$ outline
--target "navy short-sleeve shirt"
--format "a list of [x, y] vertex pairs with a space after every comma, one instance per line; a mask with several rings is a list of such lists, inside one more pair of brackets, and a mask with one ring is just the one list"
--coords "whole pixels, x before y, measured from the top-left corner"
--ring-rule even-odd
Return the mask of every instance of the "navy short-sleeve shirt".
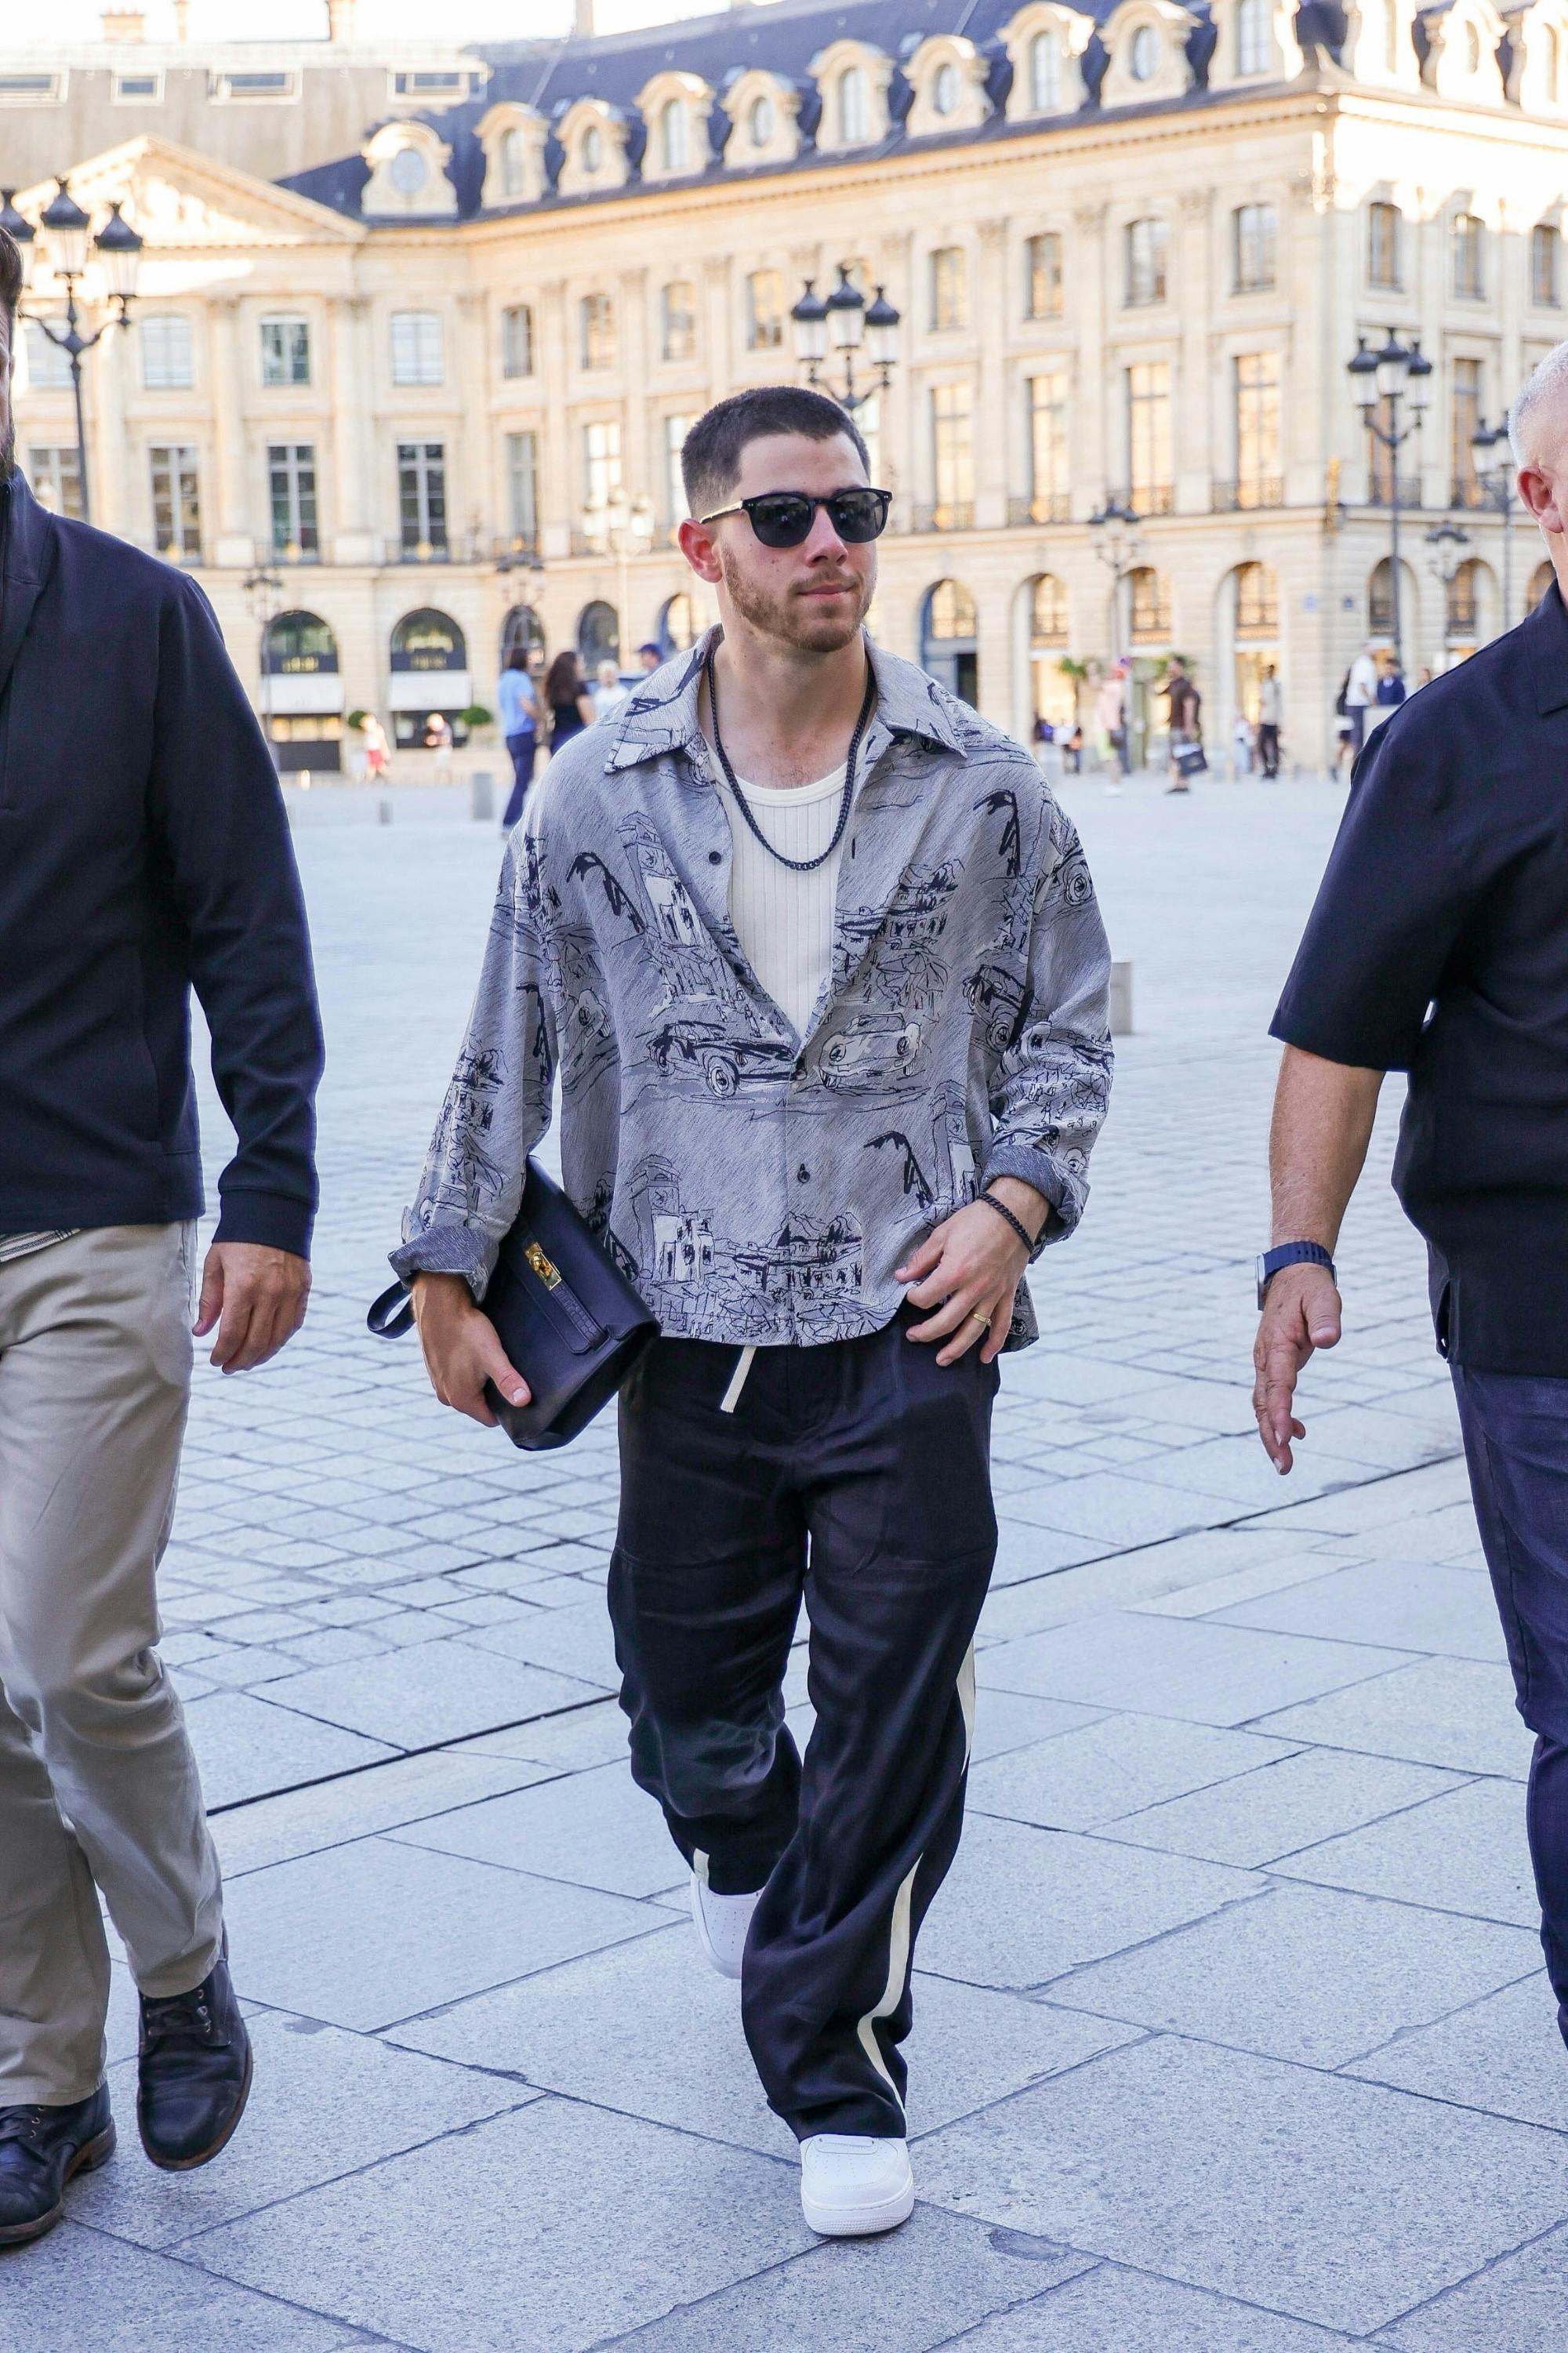
[[1405, 1211], [1428, 1241], [1440, 1346], [1472, 1367], [1568, 1377], [1568, 615], [1555, 584], [1524, 623], [1416, 693], [1380, 728], [1358, 763], [1346, 811], [1271, 1031], [1283, 1041], [1337, 1062], [1410, 1074], [1394, 1182]]

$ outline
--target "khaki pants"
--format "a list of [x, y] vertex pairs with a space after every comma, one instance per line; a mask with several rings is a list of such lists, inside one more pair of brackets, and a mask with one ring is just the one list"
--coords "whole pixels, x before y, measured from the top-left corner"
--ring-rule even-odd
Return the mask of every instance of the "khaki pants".
[[154, 1573], [169, 1534], [190, 1385], [194, 1225], [94, 1228], [0, 1267], [0, 2105], [72, 2103], [102, 2082], [110, 1959], [97, 1897], [100, 1889], [144, 1994], [169, 1996], [198, 1985], [216, 1962], [221, 1944], [221, 1882], [181, 1709], [159, 1657]]

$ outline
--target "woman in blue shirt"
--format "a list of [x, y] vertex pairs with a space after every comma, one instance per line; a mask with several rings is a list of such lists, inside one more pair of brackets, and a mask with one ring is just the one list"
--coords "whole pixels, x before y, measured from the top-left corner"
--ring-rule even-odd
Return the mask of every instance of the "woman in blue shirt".
[[511, 650], [498, 683], [498, 706], [506, 748], [513, 763], [514, 781], [503, 819], [503, 828], [510, 830], [521, 816], [524, 797], [532, 775], [537, 745], [537, 697], [528, 670], [526, 652], [520, 647]]

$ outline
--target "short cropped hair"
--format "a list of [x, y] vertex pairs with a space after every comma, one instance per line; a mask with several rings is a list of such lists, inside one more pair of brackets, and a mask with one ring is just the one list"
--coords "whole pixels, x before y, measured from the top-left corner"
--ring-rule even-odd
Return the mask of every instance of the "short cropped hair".
[[1507, 427], [1516, 465], [1522, 466], [1531, 462], [1536, 413], [1551, 399], [1568, 394], [1568, 340], [1555, 345], [1534, 368], [1516, 396], [1508, 413]]
[[0, 228], [0, 308], [14, 320], [22, 290], [23, 280], [23, 266], [20, 249], [10, 233]]
[[842, 436], [850, 441], [868, 470], [868, 446], [851, 417], [830, 397], [801, 385], [767, 385], [748, 389], [725, 398], [708, 409], [690, 428], [681, 449], [681, 472], [689, 507], [695, 517], [721, 507], [739, 479], [743, 450], [754, 438], [791, 433], [822, 442]]

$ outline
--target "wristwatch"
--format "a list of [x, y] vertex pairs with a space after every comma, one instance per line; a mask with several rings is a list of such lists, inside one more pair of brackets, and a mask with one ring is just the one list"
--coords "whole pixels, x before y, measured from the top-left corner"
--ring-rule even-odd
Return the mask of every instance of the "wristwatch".
[[1299, 1240], [1276, 1246], [1259, 1256], [1257, 1261], [1257, 1303], [1260, 1311], [1265, 1303], [1269, 1283], [1278, 1272], [1293, 1264], [1307, 1263], [1322, 1266], [1338, 1281], [1333, 1258], [1327, 1249], [1313, 1241]]

